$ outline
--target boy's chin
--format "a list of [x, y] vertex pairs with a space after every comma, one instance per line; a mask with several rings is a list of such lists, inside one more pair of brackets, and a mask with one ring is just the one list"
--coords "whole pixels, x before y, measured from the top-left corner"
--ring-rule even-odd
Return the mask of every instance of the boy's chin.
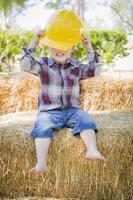
[[56, 57], [55, 61], [58, 63], [63, 63], [68, 59], [57, 59]]

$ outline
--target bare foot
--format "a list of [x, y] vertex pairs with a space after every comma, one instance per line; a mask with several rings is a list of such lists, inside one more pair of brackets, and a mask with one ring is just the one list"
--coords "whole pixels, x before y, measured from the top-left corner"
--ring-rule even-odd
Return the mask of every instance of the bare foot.
[[93, 160], [105, 161], [105, 157], [96, 149], [92, 149], [94, 150], [87, 151], [86, 155], [84, 156], [88, 159]]
[[41, 163], [42, 164], [38, 163], [34, 168], [30, 169], [29, 173], [32, 174], [36, 174], [43, 173], [43, 172], [47, 171], [47, 166], [45, 163], [44, 165]]

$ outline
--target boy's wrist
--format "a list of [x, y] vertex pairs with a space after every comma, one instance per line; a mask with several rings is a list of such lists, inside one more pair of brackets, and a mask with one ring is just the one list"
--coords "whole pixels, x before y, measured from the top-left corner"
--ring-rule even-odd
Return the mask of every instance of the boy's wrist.
[[86, 50], [88, 53], [94, 51], [92, 47], [92, 45], [90, 48], [90, 45], [87, 49], [86, 47]]
[[91, 53], [95, 51], [93, 49], [89, 49], [88, 48], [87, 53]]
[[90, 63], [91, 62], [94, 60], [95, 55], [94, 50], [90, 50], [92, 51], [87, 51], [87, 59]]
[[30, 47], [27, 48], [28, 52], [33, 53], [37, 52], [36, 51], [36, 48], [28, 48]]
[[37, 40], [33, 40], [31, 44], [30, 43], [29, 48], [36, 48], [38, 44], [38, 41]]
[[39, 36], [37, 35], [35, 35], [33, 40], [34, 42], [34, 43], [38, 44], [39, 42]]

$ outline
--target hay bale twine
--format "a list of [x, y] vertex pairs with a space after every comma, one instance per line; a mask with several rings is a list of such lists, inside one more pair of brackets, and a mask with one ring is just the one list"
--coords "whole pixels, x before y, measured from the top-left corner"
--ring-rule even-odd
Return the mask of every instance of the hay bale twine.
[[63, 129], [58, 132], [56, 131], [50, 146], [48, 158], [48, 171], [44, 174], [29, 176], [28, 171], [36, 162], [34, 142], [30, 137], [25, 136], [25, 132], [32, 128], [36, 116], [36, 112], [22, 112], [20, 113], [14, 113], [5, 115], [0, 118], [0, 130], [1, 152], [1, 156], [0, 179], [1, 183], [0, 190], [1, 197], [15, 198], [27, 196], [32, 197], [36, 196], [37, 197], [71, 198], [93, 200], [129, 200], [133, 195], [133, 137], [133, 113], [127, 112], [98, 112], [92, 113], [99, 129], [99, 133], [97, 136], [99, 150], [104, 154], [107, 162], [103, 163], [96, 161], [87, 161], [84, 156], [86, 151], [83, 143], [80, 137], [72, 137], [69, 129]]

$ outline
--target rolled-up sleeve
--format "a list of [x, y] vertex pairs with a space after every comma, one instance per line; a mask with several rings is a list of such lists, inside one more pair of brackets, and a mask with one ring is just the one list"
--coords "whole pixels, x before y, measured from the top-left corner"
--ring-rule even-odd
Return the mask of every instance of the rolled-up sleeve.
[[87, 53], [87, 57], [88, 63], [86, 64], [80, 64], [81, 76], [80, 78], [81, 80], [93, 77], [97, 75], [98, 75], [97, 70], [97, 69], [104, 63], [100, 62], [99, 56], [100, 58], [100, 54], [96, 51], [92, 51], [92, 52]]
[[29, 73], [31, 73], [35, 75], [39, 75], [41, 72], [41, 62], [36, 60], [35, 57], [35, 50], [33, 53], [32, 50], [33, 49], [23, 48], [24, 53], [23, 53], [20, 64], [21, 69]]

